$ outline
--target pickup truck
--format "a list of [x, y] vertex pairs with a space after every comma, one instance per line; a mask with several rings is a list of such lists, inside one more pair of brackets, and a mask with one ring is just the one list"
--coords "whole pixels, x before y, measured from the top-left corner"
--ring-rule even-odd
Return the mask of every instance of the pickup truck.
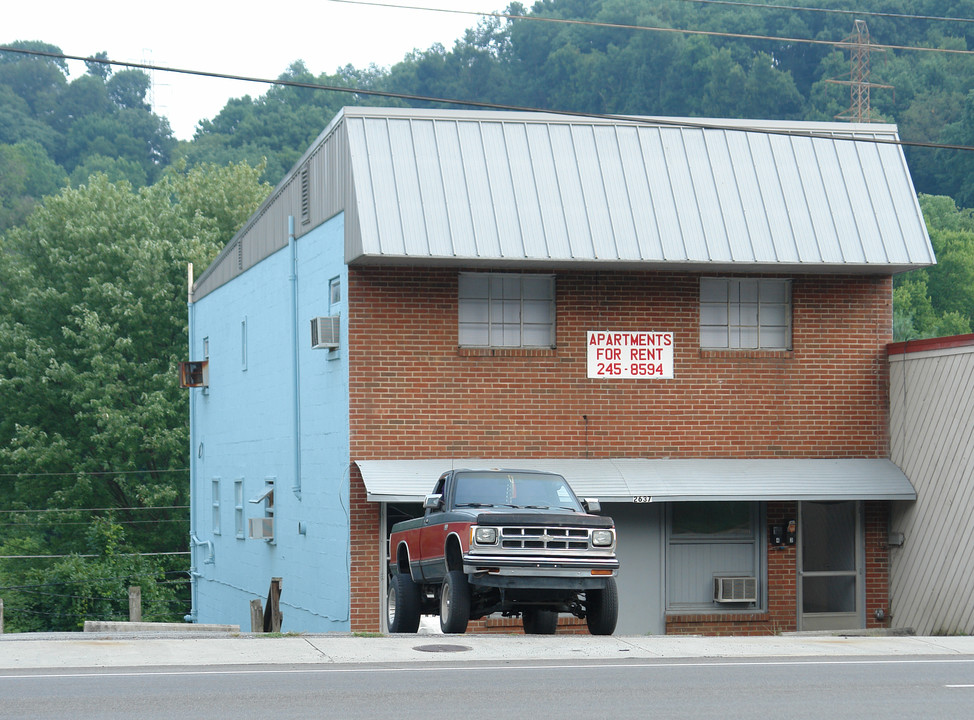
[[464, 633], [470, 621], [498, 612], [507, 617], [521, 616], [526, 634], [554, 634], [560, 612], [584, 618], [591, 634], [608, 635], [615, 630], [618, 613], [616, 534], [612, 519], [594, 514], [601, 511], [596, 500], [579, 501], [564, 477], [553, 473], [517, 470], [480, 470], [458, 469], [444, 473], [424, 502], [424, 516], [396, 523], [391, 530], [389, 550], [388, 627], [392, 633], [416, 632], [423, 614], [438, 615], [443, 633]]

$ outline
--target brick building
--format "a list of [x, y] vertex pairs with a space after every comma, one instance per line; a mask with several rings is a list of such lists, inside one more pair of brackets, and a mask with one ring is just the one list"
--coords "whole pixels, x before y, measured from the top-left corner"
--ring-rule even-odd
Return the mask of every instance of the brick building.
[[[190, 358], [206, 365], [206, 380], [191, 395], [194, 619], [248, 625], [248, 602], [265, 594], [270, 577], [282, 577], [285, 630], [384, 630], [385, 540], [392, 522], [416, 514], [441, 471], [460, 466], [540, 468], [561, 472], [580, 496], [599, 498], [619, 532], [620, 633], [766, 633], [798, 629], [876, 626], [889, 607], [887, 528], [891, 501], [915, 499], [913, 486], [889, 459], [886, 344], [891, 340], [891, 275], [935, 261], [902, 152], [892, 126], [649, 119], [613, 120], [516, 113], [345, 108], [191, 290]], [[490, 617], [474, 626], [505, 631], [520, 621]], [[564, 631], [584, 628], [565, 618]]]

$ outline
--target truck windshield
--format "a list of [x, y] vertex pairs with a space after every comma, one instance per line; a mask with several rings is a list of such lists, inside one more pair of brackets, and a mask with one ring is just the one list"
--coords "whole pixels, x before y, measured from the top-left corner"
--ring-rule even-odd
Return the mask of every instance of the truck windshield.
[[457, 472], [455, 479], [454, 505], [473, 507], [496, 506], [522, 508], [534, 508], [583, 512], [578, 500], [565, 480], [559, 475], [538, 473], [494, 472]]

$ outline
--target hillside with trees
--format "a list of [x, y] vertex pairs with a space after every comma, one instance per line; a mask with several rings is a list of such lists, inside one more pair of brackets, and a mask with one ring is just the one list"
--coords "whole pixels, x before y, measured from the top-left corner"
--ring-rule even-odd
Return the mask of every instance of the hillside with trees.
[[[484, 17], [453, 46], [416, 50], [388, 69], [344, 67], [318, 75], [296, 60], [264, 94], [231, 99], [214, 118], [201, 119], [193, 139], [180, 142], [148, 103], [149, 79], [145, 72], [106, 65], [112, 49], [96, 49], [81, 76], [71, 77], [56, 45], [5, 37], [6, 46], [40, 53], [0, 52], [0, 484], [6, 499], [0, 509], [0, 595], [8, 609], [7, 630], [77, 629], [86, 617], [122, 617], [125, 585], [142, 584], [147, 619], [179, 620], [188, 610], [185, 555], [168, 555], [188, 550], [186, 453], [188, 445], [186, 397], [176, 386], [176, 362], [186, 356], [185, 264], [205, 267], [343, 105], [406, 105], [406, 100], [372, 93], [419, 96], [410, 105], [456, 107], [444, 99], [587, 113], [830, 121], [850, 110], [850, 72], [849, 50], [838, 45], [851, 35], [856, 14], [775, 6], [775, 0], [747, 2], [684, 0], [543, 0], [530, 6], [512, 2], [507, 12], [522, 19]], [[872, 42], [894, 47], [871, 53], [871, 82], [882, 85], [871, 92], [871, 119], [896, 123], [903, 141], [974, 147], [974, 24], [949, 18], [974, 18], [974, 0], [860, 0], [853, 5], [866, 16]], [[897, 339], [971, 332], [974, 310], [974, 151], [905, 147], [939, 265], [899, 276], [894, 283], [894, 328]], [[835, 11], [851, 7], [848, 0], [814, 0], [818, 8]], [[321, 90], [287, 83], [329, 86]]]

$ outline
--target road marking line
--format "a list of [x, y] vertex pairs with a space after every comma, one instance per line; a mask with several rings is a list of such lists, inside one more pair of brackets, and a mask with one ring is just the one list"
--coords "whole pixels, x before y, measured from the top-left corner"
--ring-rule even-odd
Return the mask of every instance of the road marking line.
[[[431, 669], [461, 672], [544, 670], [557, 669], [561, 670], [664, 669], [781, 666], [839, 665], [945, 664], [974, 664], [974, 657], [958, 658], [878, 659], [851, 659], [847, 658], [808, 660], [797, 659], [739, 660], [724, 662], [717, 658], [707, 662], [681, 662], [677, 661], [612, 663], [601, 661], [567, 664], [479, 664], [475, 663], [455, 666], [433, 662], [423, 662], [415, 665], [375, 667], [367, 664], [351, 666], [332, 664], [313, 665], [305, 664], [290, 665], [284, 668], [248, 668], [244, 666], [218, 669], [135, 670], [98, 672], [96, 667], [90, 672], [55, 673], [49, 667], [44, 674], [0, 675], [0, 680], [23, 679], [141, 677], [156, 676], [289, 674], [427, 672]], [[958, 685], [949, 687], [974, 687]]]

